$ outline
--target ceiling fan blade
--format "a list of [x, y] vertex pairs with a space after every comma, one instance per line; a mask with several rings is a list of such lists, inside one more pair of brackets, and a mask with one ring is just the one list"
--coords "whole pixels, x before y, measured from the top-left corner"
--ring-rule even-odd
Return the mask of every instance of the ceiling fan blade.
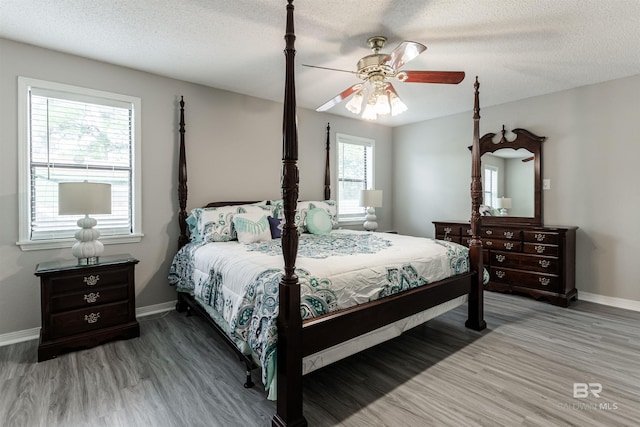
[[326, 111], [339, 103], [348, 97], [355, 92], [359, 90], [363, 87], [363, 83], [358, 83], [348, 88], [315, 110], [318, 112]]
[[304, 66], [314, 68], [323, 69], [332, 71], [336, 71], [349, 73], [356, 74], [356, 72], [354, 71], [345, 70], [332, 68], [319, 66], [312, 65], [302, 64]]
[[430, 83], [453, 84], [459, 84], [464, 78], [466, 73], [459, 71], [401, 71], [396, 76], [397, 79], [403, 82], [416, 83]]
[[383, 60], [380, 65], [388, 65], [394, 69], [398, 69], [408, 62], [415, 58], [427, 49], [427, 47], [421, 43], [410, 41], [403, 41], [390, 53]]

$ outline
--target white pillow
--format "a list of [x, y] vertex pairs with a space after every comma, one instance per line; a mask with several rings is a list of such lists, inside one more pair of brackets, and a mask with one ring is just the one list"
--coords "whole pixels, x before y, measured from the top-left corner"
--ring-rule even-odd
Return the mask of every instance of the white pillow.
[[239, 242], [245, 244], [272, 240], [269, 222], [266, 215], [262, 213], [240, 213], [234, 215], [232, 220], [235, 232]]

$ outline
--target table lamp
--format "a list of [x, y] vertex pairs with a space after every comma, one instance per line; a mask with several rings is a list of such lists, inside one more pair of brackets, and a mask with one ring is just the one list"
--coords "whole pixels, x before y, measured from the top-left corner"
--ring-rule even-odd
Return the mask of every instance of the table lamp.
[[59, 215], [86, 215], [77, 221], [77, 225], [82, 228], [74, 234], [77, 241], [72, 248], [72, 253], [78, 260], [78, 265], [85, 265], [98, 264], [100, 255], [104, 252], [104, 245], [97, 240], [100, 235], [99, 231], [93, 228], [98, 222], [88, 215], [93, 214], [111, 214], [111, 184], [83, 181], [85, 182], [61, 182], [58, 187]]
[[360, 197], [360, 206], [367, 208], [367, 212], [363, 226], [367, 231], [374, 231], [378, 227], [377, 220], [375, 213], [375, 207], [382, 207], [382, 190], [368, 189], [370, 190], [361, 190]]
[[512, 208], [512, 200], [511, 198], [501, 197], [502, 198], [498, 198], [496, 204], [496, 208], [498, 208], [500, 217], [501, 216], [507, 216], [508, 214], [508, 209]]

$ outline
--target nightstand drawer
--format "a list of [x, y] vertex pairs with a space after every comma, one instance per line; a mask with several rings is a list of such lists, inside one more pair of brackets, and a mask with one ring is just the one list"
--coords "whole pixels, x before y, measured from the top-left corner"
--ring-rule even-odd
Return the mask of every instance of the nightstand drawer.
[[96, 305], [125, 300], [129, 297], [127, 284], [117, 286], [103, 287], [95, 289], [87, 289], [83, 292], [66, 294], [58, 293], [51, 298], [51, 312], [54, 313], [66, 310], [81, 308], [91, 307]]
[[90, 271], [78, 274], [74, 273], [61, 274], [51, 278], [51, 291], [53, 295], [71, 291], [81, 290], [91, 292], [106, 286], [117, 285], [126, 285], [129, 280], [129, 274], [132, 270], [130, 266], [107, 269], [102, 269], [95, 272]]
[[75, 310], [57, 314], [52, 314], [50, 328], [48, 332], [49, 339], [54, 339], [71, 335], [85, 332], [125, 323], [129, 317], [129, 302], [125, 301], [124, 302], [101, 305], [85, 309]]

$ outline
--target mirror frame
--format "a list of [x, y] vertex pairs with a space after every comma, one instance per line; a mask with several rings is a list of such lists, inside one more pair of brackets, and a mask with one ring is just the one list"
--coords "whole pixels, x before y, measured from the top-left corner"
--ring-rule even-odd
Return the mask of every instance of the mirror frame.
[[520, 128], [515, 129], [512, 131], [517, 137], [512, 141], [507, 140], [505, 136], [506, 131], [503, 124], [502, 132], [502, 138], [497, 142], [492, 141], [496, 134], [492, 133], [488, 133], [482, 136], [480, 140], [480, 157], [486, 153], [492, 153], [502, 148], [525, 149], [532, 153], [534, 157], [534, 217], [496, 216], [481, 216], [482, 224], [492, 225], [511, 224], [532, 225], [543, 226], [542, 219], [542, 143], [547, 138], [543, 136], [538, 136], [527, 130]]

